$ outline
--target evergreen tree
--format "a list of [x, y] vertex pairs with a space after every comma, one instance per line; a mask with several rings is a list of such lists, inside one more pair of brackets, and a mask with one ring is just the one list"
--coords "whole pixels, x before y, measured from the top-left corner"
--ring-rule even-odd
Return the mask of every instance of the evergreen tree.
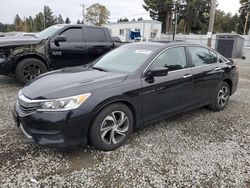
[[57, 21], [55, 17], [54, 18], [53, 13], [49, 6], [44, 6], [44, 14], [45, 28], [49, 27], [57, 23], [55, 22]]
[[151, 18], [162, 22], [162, 29], [164, 33], [170, 33], [172, 30], [172, 14], [173, 0], [144, 0], [145, 5], [142, 6], [149, 12]]
[[[184, 33], [206, 33], [208, 25], [210, 8], [211, 6], [211, 0], [180, 0], [178, 1], [177, 2], [177, 9], [179, 20], [177, 22], [182, 24], [184, 29]], [[156, 19], [162, 22], [163, 24], [163, 32], [170, 33], [172, 32], [172, 20], [173, 10], [172, 10], [174, 6], [173, 4], [173, 0], [144, 0], [145, 5], [142, 6], [149, 12], [152, 19]]]
[[69, 18], [67, 17], [65, 20], [65, 24], [70, 24], [71, 22]]
[[41, 12], [37, 14], [34, 19], [34, 31], [38, 31], [37, 32], [44, 30], [42, 29], [45, 29], [44, 16], [42, 12]]
[[20, 18], [18, 14], [17, 14], [14, 19], [14, 23], [15, 31], [22, 31], [23, 29], [23, 22], [21, 18]]
[[59, 16], [57, 18], [57, 23], [60, 24], [64, 24], [64, 21], [60, 13]]
[[246, 17], [248, 12], [249, 14], [248, 22], [247, 24], [246, 31], [249, 31], [250, 25], [250, 1], [248, 0], [240, 0], [240, 2], [241, 6], [239, 10], [240, 14], [241, 21], [239, 25], [239, 29], [241, 34], [243, 34], [246, 21]]

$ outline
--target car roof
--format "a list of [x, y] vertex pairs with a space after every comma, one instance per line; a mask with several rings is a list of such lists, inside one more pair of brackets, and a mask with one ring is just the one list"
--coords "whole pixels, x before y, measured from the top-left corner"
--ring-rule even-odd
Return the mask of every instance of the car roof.
[[125, 45], [128, 46], [146, 46], [159, 47], [157, 48], [162, 49], [170, 47], [183, 45], [184, 46], [197, 46], [210, 49], [208, 46], [200, 44], [187, 42], [183, 41], [163, 41], [165, 42], [161, 41], [160, 42], [154, 41], [150, 41], [152, 42], [143, 42], [129, 43]]
[[90, 25], [82, 24], [73, 24], [69, 23], [71, 24], [57, 24], [55, 25], [66, 27], [90, 27], [101, 28], [105, 28], [101, 26]]

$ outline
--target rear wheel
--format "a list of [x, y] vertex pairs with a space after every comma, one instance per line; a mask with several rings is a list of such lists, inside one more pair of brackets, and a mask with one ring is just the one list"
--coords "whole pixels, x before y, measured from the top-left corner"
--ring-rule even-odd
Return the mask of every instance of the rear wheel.
[[110, 105], [103, 109], [97, 116], [93, 122], [93, 123], [90, 129], [89, 135], [89, 139], [91, 144], [98, 149], [105, 151], [115, 150], [116, 149], [126, 142], [133, 128], [133, 116], [129, 108], [125, 105], [121, 103], [117, 103]]
[[212, 102], [209, 106], [209, 108], [215, 111], [220, 111], [224, 109], [227, 105], [229, 100], [230, 94], [230, 89], [229, 85], [225, 82], [223, 80], [219, 86], [214, 97], [213, 98]]
[[26, 83], [32, 80], [41, 74], [47, 72], [47, 68], [45, 64], [41, 61], [37, 59], [33, 58], [27, 58], [29, 59], [25, 59], [19, 62], [17, 66], [15, 71], [15, 75], [18, 81], [25, 84]]

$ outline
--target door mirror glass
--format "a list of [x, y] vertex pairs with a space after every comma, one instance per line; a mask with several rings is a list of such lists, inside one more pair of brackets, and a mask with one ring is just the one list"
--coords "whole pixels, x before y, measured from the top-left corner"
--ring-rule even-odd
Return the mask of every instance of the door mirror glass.
[[153, 67], [153, 68], [149, 70], [146, 74], [147, 77], [160, 77], [167, 76], [168, 74], [168, 68], [164, 67]]

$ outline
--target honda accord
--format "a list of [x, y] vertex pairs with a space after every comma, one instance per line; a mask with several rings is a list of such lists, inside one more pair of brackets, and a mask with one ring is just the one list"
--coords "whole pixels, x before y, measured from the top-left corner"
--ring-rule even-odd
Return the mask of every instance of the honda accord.
[[176, 114], [196, 108], [206, 106], [215, 111], [223, 110], [227, 105], [230, 97], [237, 89], [239, 75], [238, 66], [215, 51], [205, 46], [181, 42], [165, 43], [139, 43], [127, 44], [112, 51], [95, 61], [89, 66], [66, 68], [44, 74], [29, 83], [19, 92], [17, 101], [13, 113], [17, 125], [28, 139], [35, 143], [57, 147], [67, 147], [82, 144], [89, 144], [100, 150], [108, 151], [116, 149], [126, 142], [131, 132], [136, 129]]

